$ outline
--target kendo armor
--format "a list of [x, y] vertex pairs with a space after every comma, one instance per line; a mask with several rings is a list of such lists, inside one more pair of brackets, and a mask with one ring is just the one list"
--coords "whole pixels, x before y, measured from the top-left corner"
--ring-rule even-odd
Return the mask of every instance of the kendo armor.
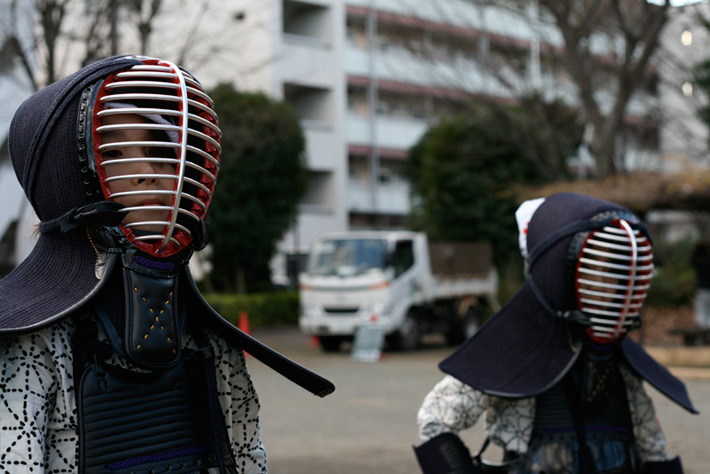
[[117, 204], [110, 212], [125, 217], [118, 226], [96, 226], [90, 229], [92, 242], [100, 254], [116, 248], [122, 249], [123, 280], [126, 314], [122, 337], [124, 354], [136, 365], [148, 369], [172, 368], [181, 357], [178, 276], [195, 247], [203, 247], [205, 238], [204, 221], [217, 181], [221, 135], [212, 101], [200, 85], [189, 73], [166, 61], [145, 58], [139, 65], [114, 73], [82, 91], [78, 121], [79, 139], [79, 156], [85, 192], [90, 201], [100, 204]]
[[[683, 384], [657, 363], [626, 334], [640, 325], [640, 312], [653, 271], [651, 241], [645, 225], [627, 209], [609, 202], [570, 193], [561, 193], [546, 198], [534, 212], [525, 233], [528, 277], [519, 292], [455, 352], [439, 365], [442, 371], [489, 395], [510, 398], [536, 397], [541, 409], [535, 424], [529, 452], [518, 458], [510, 452], [504, 465], [493, 466], [482, 461], [480, 452], [474, 457], [475, 467], [464, 462], [459, 440], [436, 437], [419, 447], [447, 459], [455, 452], [457, 461], [443, 463], [455, 467], [423, 472], [503, 472], [507, 473], [576, 472], [570, 465], [559, 467], [566, 461], [580, 466], [593, 464], [595, 458], [600, 472], [634, 472], [640, 468], [636, 458], [624, 382], [618, 367], [623, 364], [689, 411], [697, 413]], [[656, 465], [658, 472], [680, 473], [680, 463], [678, 459]], [[585, 437], [591, 443], [593, 453], [586, 449]]]
[[[41, 221], [39, 243], [24, 263], [0, 282], [0, 333], [19, 334], [33, 331], [70, 316], [77, 319], [73, 350], [79, 424], [79, 468], [82, 473], [196, 472], [213, 467], [223, 473], [237, 472], [218, 399], [213, 350], [204, 330], [218, 333], [229, 343], [244, 350], [313, 393], [323, 397], [335, 390], [331, 383], [256, 341], [221, 318], [202, 298], [186, 266], [193, 252], [206, 244], [204, 221], [217, 183], [221, 133], [211, 99], [191, 74], [168, 61], [138, 56], [121, 56], [97, 62], [33, 95], [17, 112], [11, 130], [11, 152], [16, 173]], [[114, 353], [138, 369], [127, 369], [108, 363]], [[184, 349], [182, 333], [190, 333], [198, 349]], [[100, 340], [96, 318], [102, 323], [108, 343]], [[96, 317], [76, 317], [89, 312]]]
[[[74, 364], [79, 385], [77, 401], [80, 427], [79, 472], [189, 472], [216, 467], [221, 472], [236, 472], [217, 395], [213, 349], [198, 327], [187, 324], [178, 278], [194, 248], [204, 246], [204, 220], [217, 182], [221, 134], [210, 97], [189, 73], [166, 61], [141, 57], [141, 64], [112, 74], [83, 90], [79, 103], [78, 130], [82, 180], [88, 201], [108, 208], [105, 214], [123, 217], [117, 225], [93, 226], [87, 231], [99, 255], [120, 250], [120, 278], [107, 275], [122, 292], [119, 296], [107, 288], [96, 300], [95, 310], [116, 352], [135, 366], [150, 372], [144, 374], [107, 363], [108, 346], [103, 350], [89, 327], [94, 321], [80, 321], [74, 352], [79, 359], [86, 358], [85, 370]], [[183, 350], [182, 333], [186, 328], [199, 342], [200, 350]]]

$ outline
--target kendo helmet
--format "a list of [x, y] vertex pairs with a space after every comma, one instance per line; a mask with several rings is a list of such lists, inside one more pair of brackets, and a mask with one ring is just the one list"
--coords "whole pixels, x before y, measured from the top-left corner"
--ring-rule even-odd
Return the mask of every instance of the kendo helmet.
[[[12, 272], [0, 280], [0, 333], [29, 331], [63, 318], [90, 300], [105, 282], [104, 276], [116, 264], [120, 253], [130, 252], [143, 262], [152, 261], [153, 269], [174, 273], [187, 271], [184, 267], [193, 250], [204, 243], [203, 221], [215, 189], [219, 166], [220, 134], [212, 101], [191, 74], [167, 61], [132, 55], [113, 57], [97, 61], [31, 95], [14, 115], [9, 134], [9, 151], [15, 173], [40, 221], [38, 241], [30, 255]], [[116, 183], [127, 183], [132, 180], [160, 181], [161, 185], [149, 190], [120, 190]], [[165, 168], [133, 172], [124, 165], [141, 165], [151, 168], [157, 164]], [[131, 151], [135, 146], [145, 151], [138, 155]], [[129, 137], [132, 133], [144, 134], [136, 140]]]
[[609, 202], [575, 194], [564, 193], [549, 197], [533, 214], [527, 233], [527, 244], [529, 252], [528, 269], [530, 283], [537, 297], [553, 315], [584, 326], [587, 336], [599, 343], [612, 343], [642, 323], [640, 314], [653, 274], [653, 258], [651, 238], [646, 227], [641, 220], [627, 209]]
[[209, 207], [216, 184], [219, 167], [221, 133], [212, 100], [191, 74], [168, 61], [149, 58], [140, 58], [140, 63], [126, 70], [116, 72], [85, 89], [81, 98], [79, 122], [79, 143], [82, 177], [88, 199], [93, 202], [107, 200], [125, 205], [120, 211], [125, 216], [118, 228], [129, 242], [153, 257], [169, 257], [189, 246], [201, 247], [204, 239], [204, 217]]
[[[126, 54], [97, 61], [31, 95], [14, 114], [8, 139], [11, 162], [18, 179], [39, 220], [39, 239], [29, 256], [8, 275], [0, 279], [0, 336], [31, 333], [83, 311], [100, 292], [120, 265], [129, 273], [156, 280], [176, 279], [186, 314], [199, 315], [201, 325], [224, 338], [227, 343], [241, 348], [296, 383], [321, 397], [333, 392], [334, 385], [245, 334], [216, 313], [203, 299], [186, 264], [193, 249], [203, 244], [202, 225], [216, 185], [219, 164], [220, 134], [211, 99], [191, 74], [167, 61]], [[164, 180], [168, 185], [132, 193], [113, 185], [133, 180]], [[170, 170], [126, 172], [122, 165], [165, 166]], [[106, 237], [105, 247], [98, 246], [95, 237]], [[125, 136], [125, 132], [144, 134], [137, 139]], [[134, 146], [145, 151], [133, 157]], [[168, 204], [156, 196], [169, 196]], [[138, 199], [137, 203], [122, 200], [129, 197]]]

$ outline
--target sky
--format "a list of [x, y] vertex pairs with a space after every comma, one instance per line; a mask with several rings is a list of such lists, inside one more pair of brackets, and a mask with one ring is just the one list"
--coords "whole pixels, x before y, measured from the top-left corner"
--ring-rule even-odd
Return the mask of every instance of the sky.
[[[703, 3], [707, 1], [708, 0], [670, 0], [670, 5], [673, 6], [683, 6], [698, 3]], [[647, 0], [648, 3], [652, 3], [661, 5], [665, 3], [665, 0]]]

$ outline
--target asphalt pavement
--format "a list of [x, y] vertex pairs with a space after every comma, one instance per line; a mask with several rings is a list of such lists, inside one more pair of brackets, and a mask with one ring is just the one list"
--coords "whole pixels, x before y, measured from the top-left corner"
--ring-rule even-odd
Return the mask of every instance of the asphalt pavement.
[[[416, 414], [424, 396], [443, 377], [436, 364], [453, 351], [437, 338], [426, 340], [423, 348], [409, 352], [385, 352], [379, 363], [353, 362], [346, 345], [341, 353], [325, 354], [295, 328], [282, 329], [254, 329], [253, 335], [285, 355], [334, 382], [337, 391], [323, 399], [314, 396], [277, 374], [253, 358], [249, 358], [248, 365], [261, 402], [261, 428], [271, 474], [372, 473], [410, 474], [419, 472], [411, 446], [418, 444]], [[710, 364], [706, 367], [698, 362], [704, 355], [701, 350], [680, 356], [670, 348], [653, 348], [654, 356], [676, 364], [670, 369], [685, 382], [701, 415], [689, 414], [651, 387], [647, 389], [654, 400], [659, 421], [663, 427], [671, 455], [681, 455], [686, 474], [705, 474], [710, 472]], [[477, 450], [484, 438], [482, 419], [477, 426], [460, 435], [471, 450]]]

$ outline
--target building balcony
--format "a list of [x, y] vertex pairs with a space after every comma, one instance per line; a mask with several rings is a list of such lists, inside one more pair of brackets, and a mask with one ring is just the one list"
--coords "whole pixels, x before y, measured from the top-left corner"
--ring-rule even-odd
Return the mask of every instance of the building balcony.
[[[506, 79], [507, 84], [490, 74], [486, 73], [474, 59], [460, 58], [450, 63], [430, 61], [407, 52], [399, 51], [378, 51], [375, 63], [375, 75], [380, 91], [399, 92], [414, 95], [440, 97], [463, 100], [468, 96], [486, 96], [501, 100], [507, 100], [536, 88], [540, 88], [548, 100], [561, 99], [570, 104], [577, 104], [579, 100], [575, 84], [568, 81], [563, 83], [554, 75], [543, 72], [537, 85], [510, 68], [502, 68], [500, 72]], [[346, 73], [351, 84], [360, 87], [367, 87], [370, 81], [371, 71], [368, 52], [349, 45], [345, 52], [347, 59]], [[659, 105], [659, 97], [638, 91], [631, 99], [627, 109], [630, 116], [643, 117]], [[614, 95], [608, 91], [600, 91], [597, 97], [603, 110], [611, 108]]]
[[412, 52], [394, 48], [384, 51], [377, 51], [373, 72], [371, 68], [369, 52], [350, 45], [345, 49], [345, 73], [354, 76], [369, 76], [373, 75], [380, 80], [393, 81], [452, 90], [470, 94], [484, 94], [505, 97], [512, 97], [511, 91], [493, 76], [486, 74], [477, 62], [469, 59], [461, 58], [450, 61], [438, 61], [425, 59]]
[[[407, 150], [416, 143], [429, 127], [428, 121], [409, 117], [394, 117], [378, 115], [376, 124], [377, 146], [384, 148]], [[352, 144], [371, 144], [373, 140], [370, 117], [362, 117], [350, 112], [346, 118], [345, 134], [347, 143]]]
[[[377, 22], [385, 29], [418, 31], [452, 36], [474, 40], [485, 38], [493, 45], [523, 49], [530, 49], [532, 43], [539, 41], [546, 47], [556, 49], [564, 47], [564, 41], [561, 33], [554, 22], [545, 18], [544, 14], [538, 15], [539, 20], [535, 20], [535, 11], [531, 3], [525, 13], [516, 12], [505, 6], [498, 6], [493, 3], [483, 6], [464, 0], [451, 0], [444, 2], [433, 0], [426, 1], [414, 0], [377, 0]], [[592, 33], [588, 44], [591, 52], [602, 57], [614, 58], [618, 51], [619, 43], [616, 38], [611, 38], [604, 34]], [[347, 13], [349, 17], [366, 21], [370, 10], [371, 0], [348, 0]]]
[[[483, 8], [465, 0], [428, 1], [377, 0], [378, 24], [412, 28], [439, 33], [450, 33], [457, 36], [474, 38], [486, 34], [498, 35], [518, 41], [531, 41], [535, 35], [531, 23], [518, 14], [505, 7], [500, 7], [490, 4]], [[370, 0], [348, 0], [348, 16], [365, 19], [369, 11]]]
[[339, 78], [340, 71], [338, 62], [333, 53], [330, 43], [316, 38], [306, 36], [283, 33], [280, 51], [277, 58], [281, 81], [307, 84], [312, 86], [330, 88]]
[[410, 186], [407, 182], [396, 180], [398, 181], [384, 182], [378, 183], [375, 195], [375, 203], [373, 203], [373, 195], [371, 184], [360, 180], [351, 179], [348, 181], [347, 202], [349, 211], [363, 213], [405, 215], [409, 212], [410, 206], [409, 200], [410, 190]]
[[325, 171], [333, 171], [343, 159], [344, 149], [344, 145], [340, 142], [331, 125], [323, 121], [302, 119], [300, 122], [303, 129], [306, 142], [306, 165], [310, 170]]

